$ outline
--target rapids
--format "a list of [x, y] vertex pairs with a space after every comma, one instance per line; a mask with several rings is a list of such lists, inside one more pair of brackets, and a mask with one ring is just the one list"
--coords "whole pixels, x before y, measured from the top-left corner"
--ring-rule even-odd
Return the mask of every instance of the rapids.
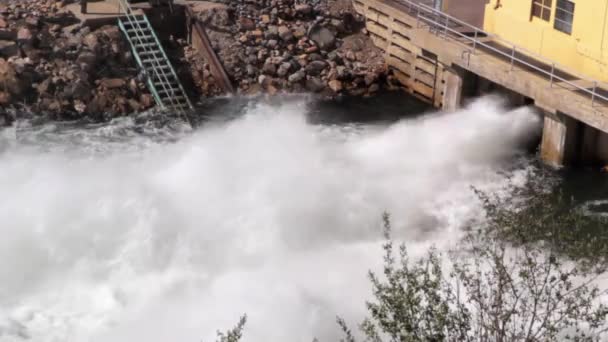
[[395, 236], [409, 244], [411, 253], [423, 253], [430, 244], [445, 249], [458, 239], [461, 223], [481, 212], [470, 187], [509, 192], [507, 177], [524, 180], [528, 167], [523, 149], [539, 129], [539, 118], [527, 108], [506, 111], [496, 99], [484, 98], [457, 112], [431, 114], [390, 123], [344, 124], [310, 123], [307, 100], [290, 100], [276, 104], [254, 101], [227, 120], [210, 121], [197, 130], [139, 130], [133, 120], [121, 119], [105, 125], [87, 126], [53, 124], [7, 128], [0, 132], [0, 341], [151, 341], [214, 341], [215, 331], [231, 328], [243, 312], [248, 315], [244, 341], [333, 341], [340, 333], [334, 318], [339, 314], [351, 323], [358, 323], [365, 312], [364, 302], [371, 295], [366, 271], [381, 265], [381, 213], [391, 212]]

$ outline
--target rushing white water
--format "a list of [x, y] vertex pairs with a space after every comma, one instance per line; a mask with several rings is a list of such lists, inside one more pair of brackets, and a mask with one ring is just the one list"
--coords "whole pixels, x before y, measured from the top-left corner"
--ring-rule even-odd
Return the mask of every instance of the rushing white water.
[[[414, 255], [433, 243], [442, 248], [457, 240], [459, 224], [479, 212], [470, 185], [496, 190], [505, 188], [505, 176], [497, 173], [516, 156], [524, 142], [538, 130], [538, 119], [526, 108], [508, 112], [491, 99], [481, 99], [467, 109], [455, 113], [430, 115], [393, 124], [350, 127], [312, 125], [306, 122], [306, 106], [301, 100], [278, 105], [256, 104], [244, 116], [228, 122], [211, 124], [176, 140], [127, 133], [122, 128], [128, 121], [94, 129], [67, 129], [59, 132], [50, 125], [41, 130], [16, 133], [9, 128], [0, 134], [0, 341], [212, 341], [216, 330], [230, 328], [242, 313], [249, 315], [244, 341], [311, 341], [314, 336], [328, 342], [340, 334], [334, 320], [337, 314], [356, 324], [362, 317], [371, 290], [365, 272], [381, 263], [380, 220], [382, 211], [391, 211], [396, 236], [408, 242]], [[526, 166], [508, 169], [512, 176], [524, 175]]]

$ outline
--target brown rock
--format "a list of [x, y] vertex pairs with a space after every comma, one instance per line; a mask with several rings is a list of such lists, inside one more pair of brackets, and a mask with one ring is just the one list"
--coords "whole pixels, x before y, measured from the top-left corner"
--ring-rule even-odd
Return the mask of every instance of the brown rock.
[[106, 78], [101, 80], [100, 84], [101, 86], [106, 88], [107, 89], [112, 89], [124, 87], [126, 85], [126, 81], [123, 79], [119, 78], [115, 78], [109, 79], [110, 78]]
[[140, 103], [133, 99], [128, 99], [127, 101], [129, 105], [129, 107], [131, 107], [133, 112], [137, 112], [140, 111], [141, 107]]
[[277, 94], [278, 93], [278, 89], [274, 86], [271, 84], [269, 84], [266, 90], [268, 94], [272, 96]]
[[0, 18], [0, 28], [4, 28], [3, 29], [8, 27], [8, 23], [2, 18]]
[[86, 46], [92, 51], [94, 52], [98, 50], [99, 46], [99, 41], [97, 35], [94, 33], [89, 33], [84, 37], [83, 41]]
[[250, 31], [250, 36], [253, 36], [255, 38], [260, 38], [264, 36], [263, 32], [262, 31], [258, 29], [259, 30], [256, 30]]
[[255, 23], [254, 21], [250, 19], [245, 17], [241, 17], [238, 21], [239, 25], [239, 29], [242, 31], [247, 31], [254, 30], [255, 28]]
[[14, 95], [20, 95], [22, 92], [22, 87], [15, 71], [12, 65], [11, 65], [4, 59], [0, 57], [0, 88], [13, 94]]
[[329, 88], [334, 92], [337, 93], [341, 92], [343, 88], [342, 82], [338, 80], [333, 80], [328, 83]]
[[33, 39], [33, 35], [30, 29], [26, 27], [22, 27], [18, 30], [17, 35], [17, 39], [21, 41], [26, 42], [30, 41]]
[[151, 94], [142, 94], [140, 97], [140, 103], [143, 109], [144, 108], [148, 108], [152, 107], [155, 103], [153, 98]]
[[269, 15], [265, 14], [261, 16], [261, 21], [266, 24], [270, 23], [271, 20]]
[[307, 54], [313, 53], [318, 51], [318, 50], [317, 46], [313, 46], [306, 48], [305, 51]]
[[309, 14], [312, 12], [312, 8], [310, 5], [306, 4], [299, 4], [295, 5], [295, 11], [300, 14], [308, 15]]

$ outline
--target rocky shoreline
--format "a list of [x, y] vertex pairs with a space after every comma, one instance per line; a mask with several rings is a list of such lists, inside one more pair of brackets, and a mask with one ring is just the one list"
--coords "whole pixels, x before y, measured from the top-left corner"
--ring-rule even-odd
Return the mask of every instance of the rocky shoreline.
[[[354, 11], [351, 0], [316, 0], [303, 2], [291, 0], [217, 0], [217, 4], [201, 11], [199, 17], [204, 23], [213, 45], [228, 74], [240, 92], [244, 94], [294, 92], [307, 92], [318, 93], [326, 97], [332, 97], [340, 95], [363, 96], [373, 95], [387, 85], [387, 71], [381, 50], [377, 49], [366, 34], [363, 20]], [[203, 90], [214, 81], [207, 71], [203, 78], [206, 82], [200, 85]]]
[[70, 1], [41, 0], [15, 1], [0, 1], [0, 107], [0, 125], [9, 123], [19, 115], [43, 116], [53, 120], [69, 120], [87, 116], [94, 120], [104, 120], [153, 107], [154, 102], [144, 85], [136, 81], [137, 71], [127, 44], [117, 26], [106, 26], [93, 31], [82, 25], [68, 12], [63, 9]]
[[[365, 30], [362, 20], [352, 9], [350, 0], [218, 0], [199, 3], [199, 19], [204, 23], [215, 50], [238, 94], [316, 93], [324, 97], [349, 96], [370, 96], [394, 84], [393, 79], [387, 72], [382, 54], [372, 43]], [[63, 8], [73, 0], [0, 0], [0, 109], [0, 124], [10, 124], [19, 115], [41, 116], [53, 120], [70, 120], [86, 117], [98, 122], [154, 107], [154, 100], [138, 77], [137, 67], [126, 41], [117, 26], [112, 25], [93, 30], [83, 25], [70, 13]], [[207, 98], [221, 94], [205, 60], [180, 37], [164, 43], [178, 72], [190, 77], [192, 95]]]

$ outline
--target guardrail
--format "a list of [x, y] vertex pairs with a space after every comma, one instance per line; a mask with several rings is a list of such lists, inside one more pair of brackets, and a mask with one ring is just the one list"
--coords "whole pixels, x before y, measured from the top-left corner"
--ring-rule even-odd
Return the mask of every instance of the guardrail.
[[[468, 58], [477, 51], [482, 47], [508, 59], [510, 66], [510, 71], [519, 64], [532, 69], [548, 77], [550, 81], [550, 87], [556, 85], [573, 92], [579, 91], [591, 97], [591, 103], [593, 107], [597, 98], [608, 102], [608, 97], [601, 94], [597, 91], [602, 88], [608, 89], [606, 83], [590, 78], [575, 71], [570, 70], [554, 61], [521, 47], [494, 34], [485, 31], [423, 3], [418, 3], [408, 0], [393, 0], [407, 7], [409, 14], [415, 17], [417, 22], [417, 29], [422, 24], [427, 24], [430, 32], [444, 35], [447, 39], [454, 35], [464, 39], [473, 45], [464, 44], [468, 50]], [[581, 86], [561, 76], [558, 72], [569, 74], [577, 79], [594, 85], [591, 89]], [[547, 70], [530, 63], [516, 56], [517, 52], [547, 65], [551, 69]], [[489, 39], [510, 50], [506, 52], [481, 40]], [[472, 37], [452, 27], [463, 27], [471, 31]], [[575, 89], [566, 88], [564, 84], [570, 86]]]

